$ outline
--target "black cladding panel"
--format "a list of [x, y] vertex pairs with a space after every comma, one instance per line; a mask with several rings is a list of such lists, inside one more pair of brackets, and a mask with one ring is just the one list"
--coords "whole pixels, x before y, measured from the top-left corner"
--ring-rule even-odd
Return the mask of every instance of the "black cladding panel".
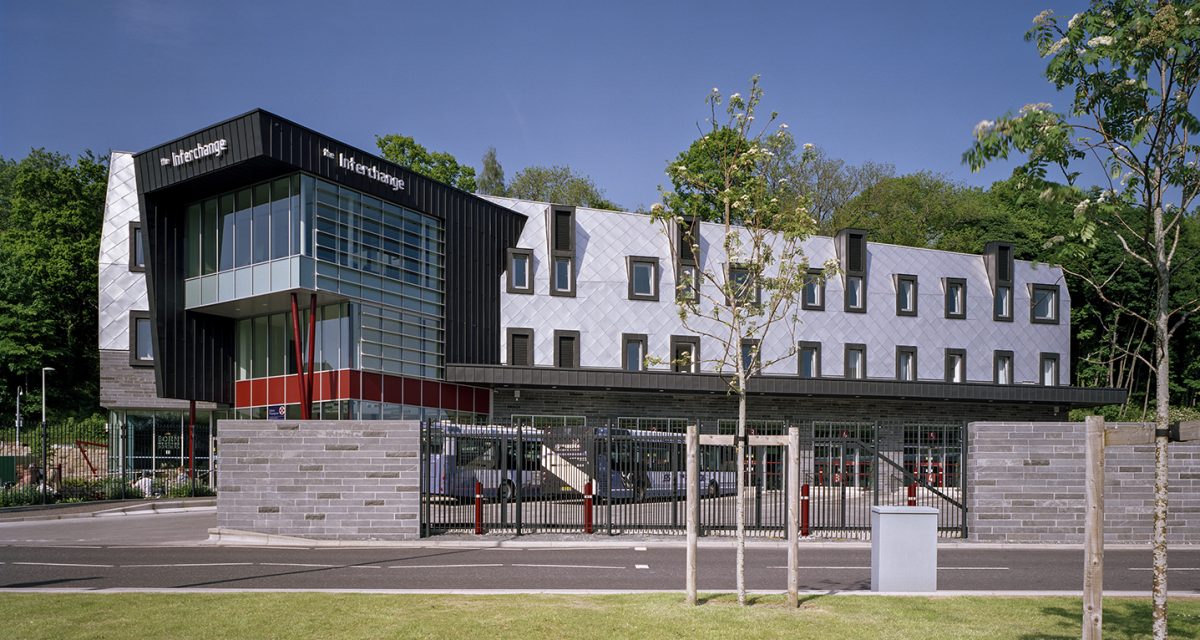
[[438, 182], [262, 110], [256, 110], [135, 155], [142, 220], [147, 240], [147, 281], [154, 334], [157, 391], [161, 397], [228, 403], [233, 402], [233, 320], [190, 311], [184, 309], [184, 231], [182, 214], [187, 203], [244, 185], [300, 170], [432, 216], [444, 221], [446, 260], [445, 323], [445, 357], [447, 363], [492, 364], [500, 363], [500, 290], [506, 250], [516, 245], [526, 217], [463, 191]]

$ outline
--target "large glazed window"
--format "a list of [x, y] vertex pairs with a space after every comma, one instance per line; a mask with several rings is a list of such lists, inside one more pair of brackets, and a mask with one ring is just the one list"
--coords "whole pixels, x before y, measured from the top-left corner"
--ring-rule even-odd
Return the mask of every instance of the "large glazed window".
[[298, 254], [302, 245], [300, 238], [301, 223], [300, 174], [294, 174], [215, 196], [189, 205], [185, 208], [186, 222], [185, 256], [186, 278], [201, 276]]
[[[235, 366], [238, 380], [244, 379], [296, 374], [295, 339], [291, 312], [240, 319], [235, 326]], [[316, 317], [314, 351], [315, 371], [356, 368], [357, 351], [350, 307], [346, 302], [318, 307]], [[307, 360], [307, 341], [308, 309], [302, 309], [300, 315], [301, 355]]]

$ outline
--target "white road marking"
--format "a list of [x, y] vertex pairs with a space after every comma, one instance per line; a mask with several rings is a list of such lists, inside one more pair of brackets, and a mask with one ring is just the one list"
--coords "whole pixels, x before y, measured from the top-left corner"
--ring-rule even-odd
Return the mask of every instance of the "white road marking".
[[134, 564], [120, 565], [121, 568], [159, 568], [186, 567], [190, 568], [199, 567], [236, 566], [250, 566], [255, 563], [250, 562], [229, 562], [225, 563], [186, 563], [142, 564]]
[[[1168, 567], [1168, 571], [1200, 571], [1200, 568], [1194, 567]], [[1130, 567], [1129, 570], [1134, 571], [1150, 571], [1154, 569], [1150, 567]]]
[[635, 567], [637, 569], [649, 569], [649, 565], [643, 564], [636, 564]]
[[647, 547], [635, 547], [634, 550], [637, 551], [647, 551]]
[[[870, 570], [871, 566], [799, 566], [798, 569], [822, 570]], [[1010, 567], [964, 567], [951, 566], [947, 567], [938, 567], [939, 570], [1010, 570]], [[787, 569], [787, 566], [771, 566], [770, 569]]]
[[400, 569], [430, 569], [453, 568], [466, 568], [489, 567], [501, 567], [505, 565], [494, 562], [493, 564], [443, 564], [421, 565], [391, 565], [387, 568]]
[[12, 565], [43, 566], [76, 567], [101, 568], [111, 568], [115, 565], [107, 564], [89, 564], [67, 563], [32, 562], [13, 562]]
[[346, 565], [318, 564], [294, 563], [274, 563], [264, 562], [257, 565], [262, 566], [289, 567], [325, 568], [334, 568], [343, 567]]
[[584, 565], [573, 565], [551, 564], [513, 564], [510, 566], [517, 567], [546, 568], [588, 569], [627, 569], [623, 566]]

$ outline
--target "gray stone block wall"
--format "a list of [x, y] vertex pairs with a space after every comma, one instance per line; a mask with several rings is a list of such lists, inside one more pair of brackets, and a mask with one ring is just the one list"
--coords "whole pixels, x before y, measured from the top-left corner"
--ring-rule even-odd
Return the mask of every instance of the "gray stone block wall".
[[[189, 405], [188, 401], [162, 398], [157, 396], [154, 367], [135, 367], [130, 364], [130, 352], [126, 350], [100, 350], [100, 404], [107, 409], [156, 409], [186, 411]], [[216, 404], [205, 402], [197, 402], [197, 410], [211, 410], [216, 408]]]
[[218, 440], [218, 526], [222, 529], [322, 539], [357, 540], [403, 540], [419, 538], [419, 423], [415, 421], [326, 421], [292, 422], [222, 420]]
[[[968, 429], [967, 493], [969, 540], [983, 542], [1079, 543], [1083, 541], [1085, 467], [1084, 460], [1085, 427], [1083, 423], [980, 423], [971, 424]], [[1152, 531], [1154, 446], [1107, 446], [1105, 453], [1105, 541], [1111, 543], [1149, 543]], [[1200, 544], [1200, 443], [1174, 443], [1170, 444], [1168, 543], [1173, 544]]]

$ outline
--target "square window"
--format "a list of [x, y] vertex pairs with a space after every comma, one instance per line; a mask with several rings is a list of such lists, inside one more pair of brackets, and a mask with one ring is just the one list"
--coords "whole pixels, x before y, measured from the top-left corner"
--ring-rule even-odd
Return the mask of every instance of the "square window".
[[896, 312], [898, 316], [917, 316], [918, 288], [917, 276], [913, 275], [896, 275], [896, 291], [897, 295], [896, 306]]
[[798, 373], [799, 377], [808, 379], [821, 377], [821, 347], [819, 342], [800, 342], [798, 349], [799, 360], [798, 367]]
[[915, 381], [917, 378], [917, 349], [913, 346], [898, 346], [896, 353], [896, 379], [902, 381]]
[[810, 269], [806, 276], [802, 293], [801, 306], [803, 310], [814, 310], [823, 311], [825, 304], [825, 285], [822, 271], [818, 269]]
[[626, 371], [636, 372], [645, 370], [645, 359], [647, 351], [647, 337], [643, 334], [622, 334], [622, 369]]
[[532, 280], [532, 251], [528, 249], [508, 249], [508, 261], [507, 292], [512, 293], [533, 294]]
[[966, 283], [965, 279], [957, 278], [945, 278], [945, 317], [949, 319], [966, 319]]
[[1031, 322], [1041, 324], [1058, 324], [1059, 289], [1057, 285], [1045, 285], [1033, 284], [1031, 288]]
[[994, 351], [994, 384], [1009, 385], [1013, 384], [1013, 353], [1010, 351]]
[[628, 289], [628, 298], [632, 300], [643, 300], [658, 301], [658, 259], [651, 257], [635, 257], [631, 256], [627, 260], [629, 282]]
[[865, 284], [863, 276], [847, 276], [845, 281], [846, 283], [845, 298], [845, 311], [862, 313], [866, 311], [865, 302]]
[[1012, 321], [1012, 287], [1005, 285], [999, 285], [995, 288], [994, 299], [994, 320], [1001, 321]]
[[865, 345], [859, 344], [848, 344], [845, 348], [845, 356], [844, 377], [851, 379], [864, 379], [866, 376], [866, 349]]

